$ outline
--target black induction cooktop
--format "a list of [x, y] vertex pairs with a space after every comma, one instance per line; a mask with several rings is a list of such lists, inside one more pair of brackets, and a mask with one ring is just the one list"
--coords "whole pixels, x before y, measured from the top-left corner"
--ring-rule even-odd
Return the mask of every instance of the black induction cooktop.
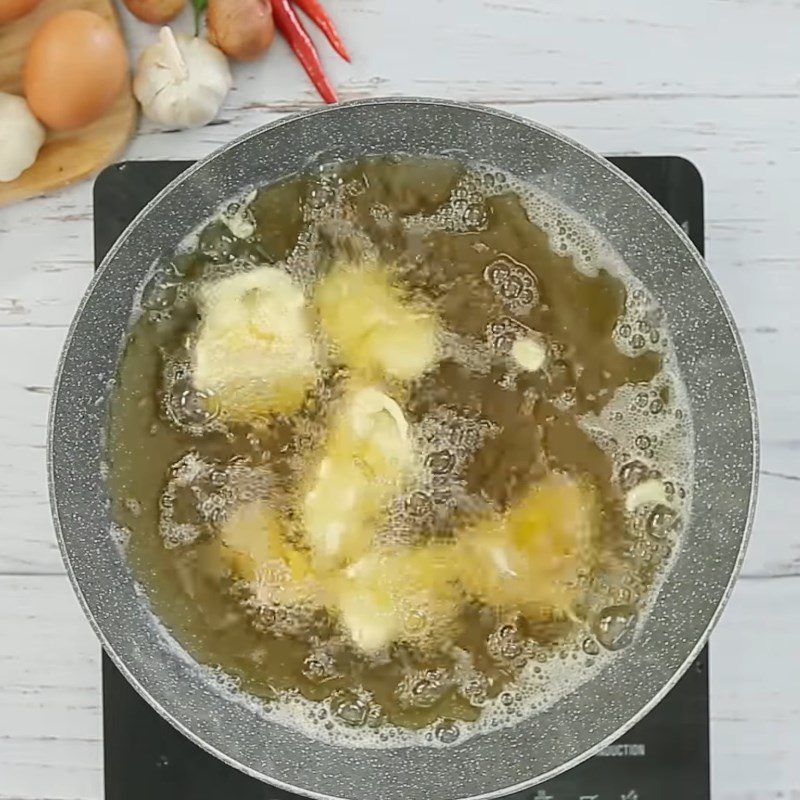
[[[549, 782], [514, 796], [515, 800], [706, 800], [710, 797], [709, 744], [708, 653], [706, 649], [680, 681], [655, 709], [620, 739], [593, 758]], [[205, 752], [166, 722], [138, 695], [104, 653], [102, 666], [106, 800], [288, 800], [296, 796], [254, 780]], [[192, 163], [184, 161], [125, 162], [108, 167], [97, 179], [94, 191], [95, 260], [98, 264], [130, 221], [153, 196]], [[678, 157], [636, 156], [611, 159], [668, 210], [702, 253], [704, 243], [703, 190], [700, 175], [691, 163]]]

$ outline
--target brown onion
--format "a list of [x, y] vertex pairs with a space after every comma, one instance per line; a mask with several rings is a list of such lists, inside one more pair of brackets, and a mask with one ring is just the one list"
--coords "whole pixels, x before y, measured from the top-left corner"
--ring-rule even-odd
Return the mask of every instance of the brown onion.
[[153, 24], [163, 24], [175, 18], [186, 6], [186, 0], [124, 0], [124, 4], [130, 12], [140, 20]]
[[216, 46], [231, 58], [239, 60], [251, 60], [256, 58], [268, 48], [274, 38], [275, 30], [271, 8], [268, 0], [209, 0], [206, 17], [207, 37], [210, 43]]

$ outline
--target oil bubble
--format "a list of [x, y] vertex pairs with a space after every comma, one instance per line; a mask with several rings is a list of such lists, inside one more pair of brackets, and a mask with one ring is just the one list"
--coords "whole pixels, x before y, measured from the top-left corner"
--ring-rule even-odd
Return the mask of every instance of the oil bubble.
[[598, 643], [594, 638], [590, 637], [586, 637], [582, 643], [582, 649], [585, 654], [592, 656], [596, 656], [601, 652], [600, 647]]
[[180, 393], [178, 400], [179, 414], [183, 420], [193, 425], [204, 425], [214, 420], [219, 415], [219, 404], [216, 397], [211, 391], [189, 388]]
[[434, 474], [440, 475], [451, 471], [455, 463], [455, 457], [453, 453], [448, 450], [442, 450], [433, 453], [428, 456], [426, 460], [426, 464]]
[[371, 728], [379, 728], [384, 723], [385, 717], [385, 713], [382, 707], [378, 704], [373, 702], [369, 706], [366, 722], [367, 726]]
[[431, 498], [425, 493], [421, 491], [415, 491], [410, 495], [406, 501], [406, 508], [411, 515], [417, 517], [425, 517], [431, 510]]
[[366, 722], [369, 709], [369, 704], [353, 692], [343, 691], [333, 696], [331, 700], [331, 712], [338, 720], [351, 727], [362, 727]]
[[336, 668], [334, 660], [328, 653], [320, 652], [315, 652], [306, 657], [304, 661], [302, 670], [303, 674], [306, 678], [314, 683], [323, 683], [334, 678], [338, 674]]
[[140, 502], [136, 499], [132, 497], [125, 498], [124, 505], [125, 507], [133, 516], [138, 517], [142, 514], [142, 507]]
[[658, 504], [650, 513], [647, 518], [646, 527], [648, 533], [654, 538], [659, 539], [663, 538], [673, 531], [674, 531], [678, 524], [678, 515], [673, 509], [663, 504]]
[[539, 301], [538, 283], [535, 276], [527, 266], [507, 256], [503, 256], [487, 266], [484, 271], [484, 278], [501, 301], [514, 313], [525, 313]]
[[402, 705], [409, 707], [427, 708], [433, 706], [442, 696], [448, 687], [447, 671], [441, 668], [422, 670], [406, 675], [398, 686], [396, 694]]
[[151, 285], [147, 287], [143, 294], [141, 304], [144, 309], [151, 311], [166, 311], [174, 305], [177, 298], [178, 290], [177, 285], [154, 280]]
[[464, 209], [463, 216], [464, 223], [471, 228], [476, 228], [481, 226], [485, 221], [486, 216], [483, 208], [477, 204], [470, 204]]
[[598, 642], [606, 649], [610, 651], [616, 651], [622, 649], [632, 642], [637, 619], [637, 612], [634, 606], [628, 605], [614, 605], [606, 608], [598, 614], [594, 624], [593, 630]]
[[620, 484], [625, 489], [630, 489], [642, 482], [647, 476], [649, 471], [647, 466], [642, 462], [638, 460], [634, 460], [624, 464], [620, 471]]
[[460, 729], [456, 721], [451, 719], [444, 719], [437, 723], [434, 729], [434, 735], [437, 740], [443, 744], [452, 744], [456, 742], [460, 735]]

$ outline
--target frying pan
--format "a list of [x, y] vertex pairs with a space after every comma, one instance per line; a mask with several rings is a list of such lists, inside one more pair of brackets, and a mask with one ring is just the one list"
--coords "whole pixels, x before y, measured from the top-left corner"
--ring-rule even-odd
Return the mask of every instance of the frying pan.
[[[496, 797], [529, 787], [577, 764], [628, 729], [662, 698], [698, 654], [727, 599], [741, 562], [753, 514], [757, 469], [757, 432], [752, 388], [741, 345], [725, 303], [702, 260], [684, 234], [650, 197], [607, 161], [551, 130], [504, 113], [450, 102], [410, 99], [381, 99], [351, 103], [281, 120], [235, 140], [178, 177], [139, 214], [108, 254], [87, 291], [67, 337], [57, 376], [50, 417], [48, 465], [54, 522], [68, 572], [89, 619], [109, 655], [141, 695], [164, 717], [204, 749], [256, 778], [311, 797], [394, 800]], [[189, 657], [181, 655], [150, 612], [112, 536], [109, 502], [103, 475], [104, 437], [110, 381], [114, 378], [138, 290], [155, 263], [168, 259], [182, 239], [225, 200], [320, 163], [391, 153], [434, 155], [490, 164], [545, 189], [597, 227], [661, 304], [689, 395], [695, 430], [695, 472], [690, 515], [679, 549], [650, 614], [640, 622], [635, 641], [601, 672], [548, 708], [513, 727], [478, 736], [448, 748], [355, 749], [326, 745], [280, 725], [202, 678]]]

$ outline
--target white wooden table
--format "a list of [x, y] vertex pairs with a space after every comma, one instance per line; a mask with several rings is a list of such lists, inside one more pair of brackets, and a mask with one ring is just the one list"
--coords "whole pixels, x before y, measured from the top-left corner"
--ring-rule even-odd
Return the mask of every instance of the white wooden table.
[[[549, 124], [603, 153], [681, 154], [695, 161], [705, 179], [709, 265], [732, 308], [749, 354], [759, 401], [763, 449], [760, 497], [753, 538], [740, 582], [712, 642], [712, 776], [714, 800], [800, 800], [800, 370], [798, 366], [800, 282], [800, 3], [792, 0], [326, 0], [354, 54], [351, 67], [324, 50], [325, 63], [344, 99], [382, 95], [428, 95], [490, 104]], [[0, 798], [102, 798], [102, 762], [99, 648], [72, 595], [54, 539], [46, 491], [45, 436], [50, 387], [66, 329], [92, 272], [91, 185], [87, 182], [51, 196], [0, 210], [0, 743]], [[236, 70], [236, 84], [217, 123], [193, 132], [163, 133], [144, 125], [127, 153], [128, 159], [199, 158], [239, 134], [288, 112], [316, 106], [318, 99], [283, 42], [276, 42], [265, 61]], [[128, 39], [135, 54], [156, 33], [125, 14]], [[189, 30], [188, 13], [178, 25]]]

